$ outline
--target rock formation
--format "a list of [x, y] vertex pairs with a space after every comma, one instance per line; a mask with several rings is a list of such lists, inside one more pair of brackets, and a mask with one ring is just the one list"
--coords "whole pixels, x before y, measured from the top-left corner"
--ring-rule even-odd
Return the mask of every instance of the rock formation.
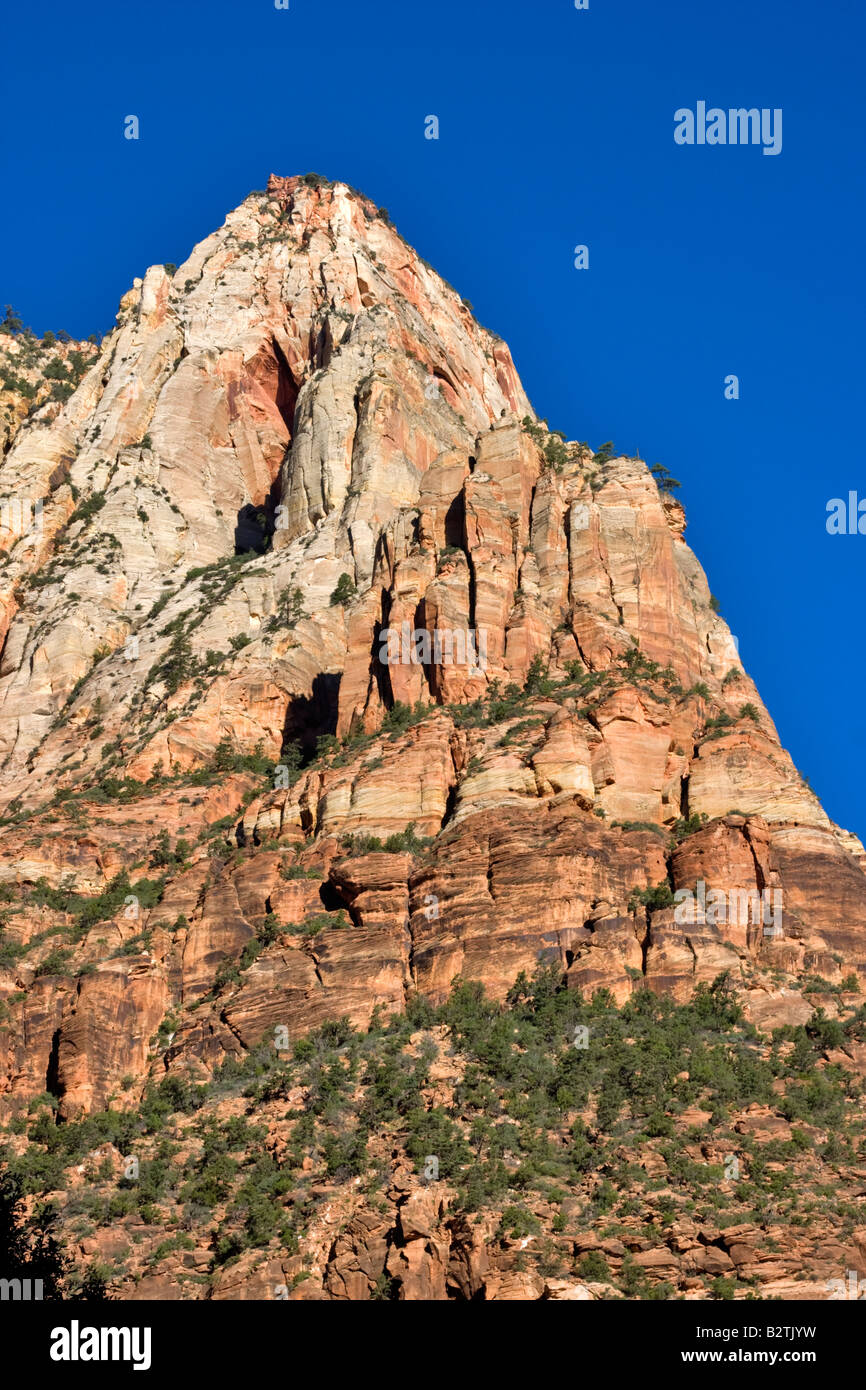
[[[765, 1030], [809, 1017], [798, 983], [816, 976], [833, 988], [866, 980], [866, 862], [858, 840], [832, 823], [785, 751], [686, 542], [684, 510], [643, 461], [563, 439], [535, 417], [506, 347], [364, 197], [341, 182], [272, 176], [172, 273], [156, 265], [123, 297], [116, 323], [74, 393], [6, 429], [0, 497], [40, 500], [40, 526], [0, 532], [0, 811], [0, 885], [4, 899], [0, 1105], [7, 1118], [47, 1088], [67, 1121], [107, 1105], [133, 1107], [147, 1082], [172, 1074], [201, 1081], [285, 1028], [289, 1042], [343, 1015], [359, 1028], [419, 995], [440, 1004], [456, 977], [479, 980], [500, 1000], [519, 975], [546, 961], [587, 997], [603, 987], [621, 1004], [642, 986], [682, 1001], [727, 971], [751, 1020]], [[415, 1198], [399, 1208], [428, 1253], [416, 1268], [409, 1240], [387, 1267], [421, 1297], [440, 1297], [456, 1241], [468, 1290], [478, 1278], [477, 1235], [442, 1234], [437, 1213]], [[352, 1298], [376, 1231], [347, 1228], [327, 1272], [329, 1295]], [[677, 1259], [732, 1258], [752, 1240], [745, 1230], [740, 1246], [684, 1235]], [[739, 894], [745, 911], [720, 915], [705, 907], [709, 893]], [[778, 921], [762, 906], [778, 893]]]

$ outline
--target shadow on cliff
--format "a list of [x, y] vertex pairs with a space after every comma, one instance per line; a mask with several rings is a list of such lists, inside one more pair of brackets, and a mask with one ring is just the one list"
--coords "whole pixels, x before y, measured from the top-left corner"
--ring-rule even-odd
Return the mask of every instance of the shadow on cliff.
[[317, 741], [321, 736], [335, 735], [337, 726], [341, 672], [329, 673], [319, 673], [314, 679], [310, 697], [300, 696], [292, 700], [287, 710], [283, 731], [283, 748], [299, 745], [304, 766], [317, 756]]

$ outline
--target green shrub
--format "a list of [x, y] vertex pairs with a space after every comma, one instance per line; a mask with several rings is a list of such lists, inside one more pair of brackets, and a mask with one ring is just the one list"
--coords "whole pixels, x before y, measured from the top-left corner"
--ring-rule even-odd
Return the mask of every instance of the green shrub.
[[541, 1225], [537, 1217], [524, 1207], [516, 1205], [509, 1205], [502, 1212], [498, 1234], [516, 1239], [539, 1233], [541, 1229]]
[[670, 883], [666, 880], [662, 880], [655, 887], [639, 888], [633, 888], [628, 901], [628, 912], [635, 912], [640, 905], [651, 911], [659, 910], [673, 905], [675, 900]]
[[586, 1253], [581, 1257], [577, 1269], [577, 1275], [581, 1280], [589, 1282], [609, 1282], [611, 1278], [611, 1271], [601, 1251], [594, 1250]]
[[331, 595], [330, 602], [332, 606], [346, 604], [357, 595], [356, 585], [349, 574], [344, 572], [340, 576], [336, 586]]

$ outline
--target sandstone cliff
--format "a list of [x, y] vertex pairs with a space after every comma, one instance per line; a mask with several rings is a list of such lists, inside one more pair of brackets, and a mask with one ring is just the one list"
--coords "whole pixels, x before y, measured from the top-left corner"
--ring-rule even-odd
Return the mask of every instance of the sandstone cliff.
[[[152, 948], [120, 970], [104, 961], [105, 931], [77, 940], [53, 991], [63, 1057], [69, 1030], [111, 1036], [146, 978], [153, 1018], [205, 991], [220, 960], [238, 954], [269, 909], [287, 926], [324, 904], [350, 910], [353, 932], [325, 931], [309, 949], [266, 952], [215, 1016], [215, 1038], [252, 1040], [292, 998], [292, 1030], [344, 1011], [360, 1021], [376, 1001], [397, 1008], [413, 987], [439, 998], [460, 973], [502, 990], [542, 953], [559, 959], [575, 984], [606, 984], [627, 998], [636, 971], [655, 987], [683, 992], [728, 967], [747, 984], [755, 965], [836, 978], [865, 968], [866, 885], [859, 856], [796, 773], [713, 605], [703, 571], [683, 540], [684, 512], [642, 462], [564, 442], [536, 422], [504, 343], [477, 324], [466, 306], [363, 197], [338, 182], [271, 178], [266, 194], [252, 194], [171, 276], [157, 265], [123, 298], [116, 328], [71, 399], [17, 433], [3, 461], [0, 495], [44, 500], [40, 530], [9, 538], [2, 581], [4, 643], [0, 671], [0, 743], [3, 753], [0, 879], [24, 889], [38, 881], [96, 897], [119, 872], [150, 862], [161, 831], [194, 843], [157, 906], [110, 925], [118, 939], [147, 932]], [[781, 889], [785, 923], [779, 936], [750, 923], [739, 933], [628, 907], [631, 892], [668, 880], [675, 891], [703, 879], [711, 889]], [[382, 630], [485, 634], [485, 662], [381, 662]], [[277, 770], [262, 796], [240, 776], [185, 796], [228, 739], [236, 756], [259, 754]], [[117, 1080], [103, 1046], [75, 1043], [80, 1084], [60, 1070], [67, 1105], [104, 1097]], [[344, 855], [344, 835], [387, 837], [409, 826], [435, 843], [420, 856]], [[214, 858], [208, 828], [226, 820], [227, 841], [257, 850], [255, 871]], [[299, 856], [322, 871], [286, 895], [280, 873]], [[9, 920], [7, 938], [27, 946], [42, 925], [26, 909]], [[80, 964], [95, 963], [101, 976], [59, 1002]], [[30, 950], [6, 983], [14, 994], [41, 964]], [[153, 936], [184, 906], [187, 925], [153, 951]], [[668, 832], [707, 823], [672, 852]], [[120, 1071], [146, 1061], [116, 1042]], [[383, 717], [407, 706], [412, 716], [382, 732]], [[199, 1024], [175, 1048], [198, 1053]], [[772, 1004], [758, 984], [751, 1003], [763, 1015]], [[342, 576], [348, 576], [347, 602], [331, 601]], [[342, 741], [322, 756], [322, 734]]]
[[[622, 1005], [641, 985], [683, 1001], [727, 971], [751, 1020], [764, 1030], [809, 1019], [802, 980], [822, 980], [828, 1009], [866, 977], [866, 878], [860, 842], [833, 825], [785, 752], [684, 537], [684, 510], [644, 462], [553, 435], [531, 410], [507, 348], [365, 198], [343, 183], [279, 177], [244, 201], [172, 274], [156, 265], [123, 298], [117, 320], [73, 394], [6, 430], [0, 496], [41, 501], [40, 526], [0, 532], [0, 755], [2, 930], [0, 1101], [7, 1116], [47, 1089], [67, 1121], [107, 1105], [134, 1107], [149, 1077], [207, 1078], [284, 1029], [291, 1041], [340, 1016], [366, 1028], [374, 1009], [396, 1013], [418, 994], [440, 1005], [456, 977], [480, 980], [497, 999], [542, 960], [587, 997], [603, 987]], [[712, 890], [747, 904], [741, 916], [706, 911]], [[415, 661], [448, 634], [458, 659]], [[696, 895], [686, 918], [677, 900], [687, 889]], [[754, 905], [778, 901], [778, 920]]]

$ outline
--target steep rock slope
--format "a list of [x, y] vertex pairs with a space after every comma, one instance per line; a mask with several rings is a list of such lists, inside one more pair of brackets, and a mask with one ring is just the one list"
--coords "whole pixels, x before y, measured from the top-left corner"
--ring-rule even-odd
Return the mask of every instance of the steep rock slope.
[[[587, 994], [604, 985], [622, 1003], [640, 982], [681, 999], [728, 970], [761, 1028], [808, 1018], [799, 981], [866, 979], [866, 880], [860, 843], [832, 824], [786, 754], [684, 537], [685, 513], [642, 461], [560, 439], [534, 417], [507, 349], [366, 199], [340, 182], [272, 177], [265, 193], [251, 194], [174, 274], [153, 266], [122, 300], [117, 325], [71, 398], [16, 430], [1, 465], [0, 495], [42, 499], [41, 529], [5, 538], [0, 620], [0, 881], [4, 891], [2, 1097], [8, 1111], [47, 1088], [67, 1119], [107, 1103], [133, 1105], [147, 1077], [177, 1071], [199, 1078], [284, 1028], [291, 1039], [343, 1014], [363, 1027], [376, 1006], [398, 1011], [417, 991], [440, 1003], [457, 975], [480, 979], [497, 996], [543, 958]], [[415, 634], [484, 637], [483, 660], [413, 662]], [[686, 922], [671, 895], [700, 885], [747, 899], [744, 918], [715, 920], [700, 901]], [[770, 928], [748, 895], [779, 893], [782, 918]], [[397, 633], [399, 660], [383, 662], [383, 631]]]

